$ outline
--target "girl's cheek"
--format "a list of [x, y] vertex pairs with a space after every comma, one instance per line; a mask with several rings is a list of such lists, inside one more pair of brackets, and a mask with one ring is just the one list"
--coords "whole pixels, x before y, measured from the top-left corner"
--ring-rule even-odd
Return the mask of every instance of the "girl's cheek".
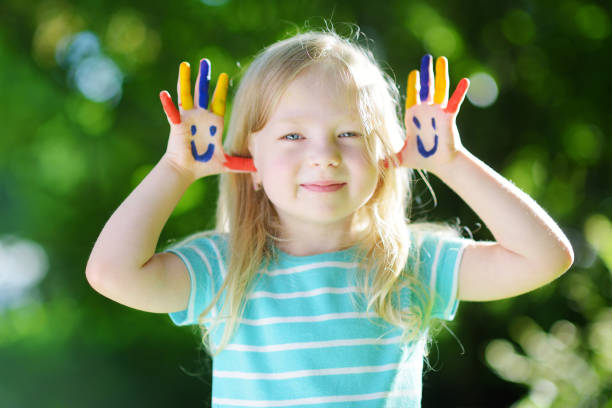
[[283, 168], [293, 167], [299, 162], [299, 158], [297, 154], [293, 151], [287, 149], [279, 151], [270, 156], [270, 164], [274, 167], [278, 169]]

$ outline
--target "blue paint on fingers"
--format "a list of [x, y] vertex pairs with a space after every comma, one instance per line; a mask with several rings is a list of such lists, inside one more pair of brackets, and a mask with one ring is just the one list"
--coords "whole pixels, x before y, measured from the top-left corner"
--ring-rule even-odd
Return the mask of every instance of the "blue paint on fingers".
[[195, 134], [197, 130], [196, 126], [194, 125], [192, 125], [190, 129], [191, 130], [191, 134], [192, 136], [195, 135]]
[[198, 104], [200, 108], [207, 109], [208, 107], [210, 75], [210, 63], [208, 59], [203, 59], [200, 61], [199, 84], [198, 90], [199, 92]]
[[429, 94], [430, 72], [430, 68], [432, 60], [432, 56], [428, 54], [423, 57], [421, 61], [420, 76], [420, 100], [425, 102], [428, 98]]
[[419, 120], [415, 117], [417, 116], [413, 116], [412, 121], [413, 119], [413, 123], [418, 127], [416, 128], [421, 129], [421, 125]]
[[217, 130], [216, 126], [210, 126], [209, 131], [210, 131], [210, 135], [213, 136], [215, 135]]
[[437, 151], [438, 143], [438, 135], [435, 135], [434, 144], [434, 145], [431, 149], [427, 150], [424, 145], [419, 135], [417, 135], [417, 147], [419, 152], [422, 156], [426, 158], [432, 156]]
[[436, 125], [435, 118], [432, 117], [431, 122], [432, 120], [432, 126], [435, 131], [436, 129]]

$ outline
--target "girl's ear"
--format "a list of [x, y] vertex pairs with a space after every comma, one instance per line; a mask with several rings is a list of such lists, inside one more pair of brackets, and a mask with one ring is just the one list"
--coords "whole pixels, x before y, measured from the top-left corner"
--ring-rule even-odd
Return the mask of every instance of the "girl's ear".
[[256, 172], [252, 172], [251, 174], [253, 186], [254, 191], [258, 191], [262, 188], [262, 184], [260, 179], [257, 173]]

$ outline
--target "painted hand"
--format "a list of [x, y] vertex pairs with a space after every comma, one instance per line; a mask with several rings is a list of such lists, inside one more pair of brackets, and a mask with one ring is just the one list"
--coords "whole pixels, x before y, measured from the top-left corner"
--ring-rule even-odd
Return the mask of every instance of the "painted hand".
[[398, 154], [400, 165], [412, 168], [429, 170], [435, 173], [436, 169], [451, 161], [457, 152], [463, 149], [456, 124], [456, 117], [469, 85], [469, 80], [463, 77], [452, 96], [448, 101], [449, 87], [448, 64], [446, 57], [439, 57], [436, 62], [435, 88], [431, 89], [434, 79], [431, 55], [425, 55], [421, 60], [420, 82], [418, 70], [413, 70], [410, 74], [408, 80], [405, 119], [405, 124], [407, 133], [404, 146]]
[[161, 102], [171, 128], [166, 155], [173, 165], [191, 175], [196, 179], [205, 176], [229, 171], [242, 172], [254, 171], [252, 159], [228, 156], [223, 152], [222, 140], [228, 83], [228, 76], [224, 73], [220, 74], [217, 83], [209, 109], [210, 61], [202, 58], [195, 88], [195, 99], [198, 103], [195, 107], [191, 92], [190, 65], [186, 62], [181, 63], [179, 69], [179, 76], [177, 88], [179, 109], [177, 110], [171, 99], [170, 95], [166, 90], [160, 93]]

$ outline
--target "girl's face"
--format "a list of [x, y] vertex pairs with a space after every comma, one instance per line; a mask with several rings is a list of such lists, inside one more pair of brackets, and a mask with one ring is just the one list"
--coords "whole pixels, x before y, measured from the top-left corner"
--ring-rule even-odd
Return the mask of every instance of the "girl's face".
[[311, 67], [297, 77], [282, 96], [276, 109], [271, 115], [264, 128], [250, 136], [249, 147], [257, 172], [253, 174], [253, 182], [262, 184], [264, 191], [274, 206], [284, 227], [297, 227], [294, 231], [312, 224], [332, 227], [349, 226], [355, 211], [367, 202], [374, 192], [377, 182], [377, 170], [367, 157], [365, 137], [355, 104], [348, 92], [337, 86], [333, 71], [318, 67]]

